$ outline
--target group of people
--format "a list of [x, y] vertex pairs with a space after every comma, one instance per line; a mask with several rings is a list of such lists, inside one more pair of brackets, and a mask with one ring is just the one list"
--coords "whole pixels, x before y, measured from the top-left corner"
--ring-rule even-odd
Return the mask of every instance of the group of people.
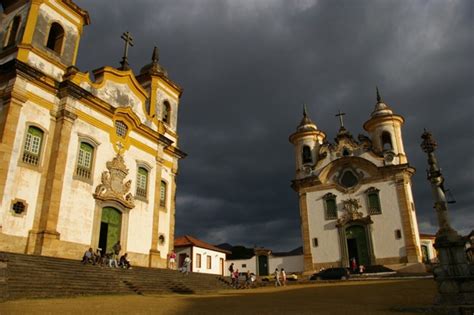
[[[280, 286], [286, 286], [287, 278], [284, 268], [281, 269], [281, 271], [277, 268], [276, 268], [274, 273], [275, 281], [275, 287]], [[281, 282], [280, 280], [281, 278]]]
[[357, 261], [355, 257], [352, 257], [350, 261], [350, 268], [352, 272], [352, 273], [356, 273], [363, 274], [365, 270], [365, 266], [361, 264], [359, 265], [358, 266]]
[[[190, 257], [187, 253], [186, 256], [182, 263], [182, 265], [179, 269], [180, 272], [187, 275], [189, 273], [191, 266], [191, 262], [192, 262]], [[172, 270], [176, 270], [176, 259], [177, 255], [173, 249], [168, 255], [168, 268]]]
[[91, 247], [84, 254], [82, 260], [82, 264], [89, 264], [103, 266], [107, 266], [111, 268], [123, 268], [130, 269], [132, 268], [129, 260], [128, 259], [128, 255], [129, 254], [125, 253], [120, 257], [121, 246], [119, 241], [113, 245], [111, 253], [103, 253], [101, 248], [97, 248], [95, 253]]
[[[233, 263], [229, 266], [229, 270], [231, 277], [231, 285], [232, 287], [237, 289], [248, 288], [252, 287], [256, 281], [256, 276], [255, 274], [250, 272], [250, 270], [247, 270], [247, 272], [241, 274], [238, 269], [234, 269], [234, 265]], [[240, 277], [244, 276], [243, 283], [240, 282]]]

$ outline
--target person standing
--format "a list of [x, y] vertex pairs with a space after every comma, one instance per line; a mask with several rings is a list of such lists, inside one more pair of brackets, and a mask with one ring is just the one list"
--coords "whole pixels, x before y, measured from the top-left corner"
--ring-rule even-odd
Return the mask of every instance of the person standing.
[[174, 250], [173, 249], [169, 255], [169, 269], [175, 270], [176, 254]]
[[354, 256], [351, 260], [351, 269], [353, 273], [356, 273], [357, 268], [357, 264], [356, 259]]
[[228, 269], [230, 273], [231, 277], [233, 275], [234, 271], [234, 263], [231, 263], [231, 264]]
[[282, 283], [284, 287], [285, 285], [286, 287], [286, 282], [287, 278], [286, 277], [286, 273], [283, 267], [281, 270]]
[[112, 248], [115, 255], [118, 256], [120, 255], [121, 248], [120, 241], [117, 241], [113, 246], [113, 248]]
[[280, 270], [279, 272], [278, 268], [276, 268], [274, 273], [275, 277], [275, 287], [280, 286], [281, 286], [280, 277]]
[[189, 269], [191, 265], [191, 260], [189, 256], [190, 255], [186, 255], [186, 258], [184, 259], [182, 268], [181, 272], [186, 274], [187, 276], [189, 273]]

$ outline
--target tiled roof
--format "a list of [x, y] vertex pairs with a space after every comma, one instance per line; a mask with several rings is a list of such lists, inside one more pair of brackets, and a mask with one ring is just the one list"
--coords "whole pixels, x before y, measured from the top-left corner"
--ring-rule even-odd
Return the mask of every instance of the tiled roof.
[[177, 247], [183, 247], [194, 246], [207, 249], [225, 253], [227, 254], [231, 254], [231, 252], [217, 247], [188, 235], [186, 235], [175, 239], [174, 246]]
[[430, 238], [434, 238], [432, 239], [436, 238], [436, 235], [432, 234], [428, 234], [420, 233], [420, 238], [425, 238], [423, 239]]

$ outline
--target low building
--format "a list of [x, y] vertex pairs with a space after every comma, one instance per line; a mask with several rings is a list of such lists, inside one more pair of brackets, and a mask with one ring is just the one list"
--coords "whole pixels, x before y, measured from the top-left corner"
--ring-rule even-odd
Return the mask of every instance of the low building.
[[178, 268], [182, 267], [186, 255], [189, 255], [192, 261], [190, 271], [193, 272], [206, 273], [211, 274], [224, 275], [226, 260], [226, 254], [231, 254], [231, 252], [217, 247], [188, 235], [186, 235], [175, 239], [174, 246], [177, 257]]
[[233, 262], [234, 265], [234, 270], [238, 269], [243, 272], [249, 271], [260, 276], [270, 275], [276, 268], [280, 269], [284, 268], [287, 273], [300, 273], [304, 270], [302, 246], [296, 249], [289, 252], [272, 252], [272, 250], [264, 248], [254, 248], [253, 251], [241, 251], [243, 254], [236, 254], [233, 249], [233, 254], [226, 262], [226, 269], [228, 269]]

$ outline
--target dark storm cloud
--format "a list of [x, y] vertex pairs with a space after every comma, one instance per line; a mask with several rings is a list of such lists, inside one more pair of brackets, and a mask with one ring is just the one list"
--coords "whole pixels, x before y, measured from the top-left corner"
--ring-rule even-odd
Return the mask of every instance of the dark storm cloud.
[[379, 86], [385, 101], [406, 119], [403, 131], [405, 148], [411, 163], [418, 171], [413, 179], [419, 224], [421, 232], [434, 232], [436, 223], [429, 186], [425, 177], [426, 159], [419, 146], [423, 128], [430, 129], [439, 142], [439, 158], [448, 185], [458, 201], [451, 207], [454, 226], [465, 233], [473, 228], [473, 144], [472, 136], [474, 63], [473, 22], [473, 1], [292, 1], [276, 0], [206, 1], [112, 1], [99, 1], [77, 0], [78, 4], [90, 12], [92, 23], [84, 31], [78, 63], [83, 71], [106, 65], [118, 65], [122, 51], [121, 32], [128, 30], [134, 35], [135, 45], [130, 52], [130, 62], [136, 73], [148, 61], [154, 44], [160, 47], [160, 62], [169, 72], [170, 78], [184, 87], [179, 116], [180, 147], [190, 154], [180, 165], [176, 220], [177, 234], [190, 234], [210, 242], [266, 246], [276, 249], [291, 249], [300, 245], [299, 212], [297, 197], [288, 185], [294, 174], [294, 151], [287, 139], [301, 119], [302, 102], [306, 102], [312, 119], [332, 140], [339, 126], [334, 114], [340, 109], [346, 112], [345, 124], [356, 137], [375, 105], [375, 85]]

